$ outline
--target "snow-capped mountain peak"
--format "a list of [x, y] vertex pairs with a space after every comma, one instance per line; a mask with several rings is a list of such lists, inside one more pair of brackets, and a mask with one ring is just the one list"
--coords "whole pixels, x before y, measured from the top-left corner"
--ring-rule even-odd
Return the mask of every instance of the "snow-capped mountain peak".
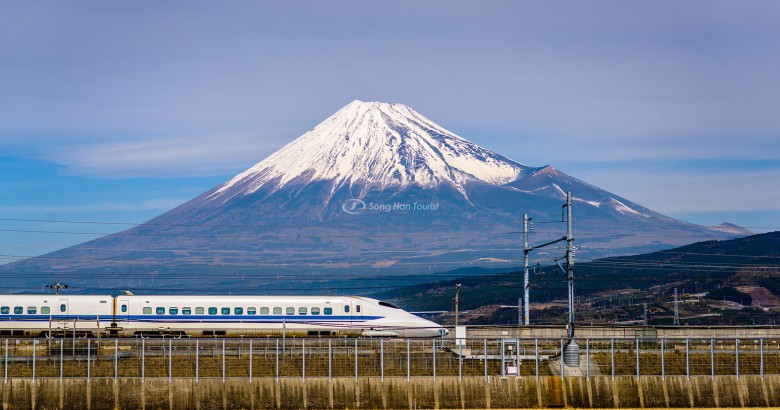
[[305, 183], [317, 180], [333, 181], [334, 188], [357, 183], [380, 188], [414, 185], [430, 188], [443, 184], [450, 184], [460, 191], [465, 183], [475, 181], [496, 185], [502, 185], [521, 178], [529, 168], [470, 142], [434, 123], [406, 105], [377, 102], [363, 102], [355, 100], [315, 127], [254, 166], [225, 183], [211, 194], [211, 198], [224, 200], [239, 195], [251, 194], [262, 187], [278, 189], [294, 181]]

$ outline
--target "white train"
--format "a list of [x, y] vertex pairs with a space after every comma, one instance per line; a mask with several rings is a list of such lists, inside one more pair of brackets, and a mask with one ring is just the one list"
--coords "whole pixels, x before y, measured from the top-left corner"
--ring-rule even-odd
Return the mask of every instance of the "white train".
[[284, 337], [334, 337], [343, 336], [360, 337], [441, 337], [449, 333], [442, 326], [409, 313], [388, 303], [364, 297], [270, 296], [164, 295], [132, 296], [88, 295], [0, 295], [0, 336], [29, 336], [42, 337], [47, 335], [75, 337], [119, 336], [126, 337], [168, 336], [211, 337], [217, 336], [238, 337], [271, 336]]

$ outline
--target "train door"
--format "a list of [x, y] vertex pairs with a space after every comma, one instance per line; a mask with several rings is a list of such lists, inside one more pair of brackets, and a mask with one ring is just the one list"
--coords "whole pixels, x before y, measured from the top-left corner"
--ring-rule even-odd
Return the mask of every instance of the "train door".
[[353, 312], [354, 314], [353, 303], [351, 300], [344, 300], [343, 303], [343, 313], [344, 319], [350, 323], [354, 322]]
[[57, 326], [63, 329], [67, 329], [70, 320], [69, 311], [69, 299], [58, 299], [58, 302], [56, 308]]
[[353, 317], [353, 321], [362, 321], [362, 308], [361, 303], [360, 301], [357, 301], [353, 302], [353, 310], [354, 308]]
[[116, 316], [119, 321], [127, 322], [129, 319], [129, 315], [130, 305], [128, 299], [119, 299], [117, 309]]

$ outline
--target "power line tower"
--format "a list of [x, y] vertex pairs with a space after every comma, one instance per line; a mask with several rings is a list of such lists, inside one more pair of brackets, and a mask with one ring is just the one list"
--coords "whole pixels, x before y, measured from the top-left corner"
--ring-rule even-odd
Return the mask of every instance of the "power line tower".
[[677, 288], [674, 288], [674, 320], [673, 324], [674, 326], [678, 326], [680, 325], [679, 318], [679, 311], [678, 306], [679, 302], [678, 299]]
[[459, 282], [456, 286], [455, 292], [455, 296], [454, 300], [455, 304], [455, 321], [454, 319], [455, 326], [458, 326], [459, 322], [459, 293], [461, 286]]
[[62, 284], [58, 282], [57, 283], [47, 284], [46, 287], [50, 289], [54, 289], [55, 291], [55, 295], [59, 295], [60, 288], [61, 289], [67, 289], [69, 286], [66, 284]]

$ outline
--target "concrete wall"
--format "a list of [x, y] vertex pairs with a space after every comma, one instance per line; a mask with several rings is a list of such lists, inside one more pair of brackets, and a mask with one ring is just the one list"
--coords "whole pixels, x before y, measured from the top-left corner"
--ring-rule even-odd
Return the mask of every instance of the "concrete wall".
[[671, 377], [647, 376], [640, 379], [625, 376], [614, 379], [601, 377], [563, 379], [556, 377], [491, 378], [471, 377], [459, 381], [456, 377], [412, 379], [410, 383], [404, 378], [386, 378], [384, 382], [377, 378], [362, 379], [357, 382], [350, 378], [333, 379], [307, 378], [305, 384], [301, 378], [282, 379], [278, 382], [273, 378], [254, 379], [252, 383], [245, 379], [202, 379], [197, 383], [192, 379], [147, 379], [143, 382], [139, 379], [95, 379], [89, 383], [81, 379], [67, 379], [61, 382], [56, 379], [11, 379], [2, 386], [2, 409], [296, 409], [303, 408], [326, 409], [371, 408], [383, 409], [422, 408], [447, 409], [565, 407], [588, 408], [711, 407], [780, 407], [780, 376], [768, 376], [763, 380], [756, 376], [738, 378], [729, 376], [705, 377]]
[[[635, 338], [638, 334], [648, 336], [653, 333], [655, 337], [670, 338], [780, 338], [780, 327], [732, 327], [728, 326], [696, 327], [681, 326], [657, 327], [623, 326], [618, 327], [598, 326], [577, 326], [574, 331], [577, 338], [605, 339], [616, 338]], [[498, 338], [503, 337], [531, 339], [538, 338], [566, 338], [567, 334], [564, 326], [471, 326], [467, 328], [467, 338]]]

